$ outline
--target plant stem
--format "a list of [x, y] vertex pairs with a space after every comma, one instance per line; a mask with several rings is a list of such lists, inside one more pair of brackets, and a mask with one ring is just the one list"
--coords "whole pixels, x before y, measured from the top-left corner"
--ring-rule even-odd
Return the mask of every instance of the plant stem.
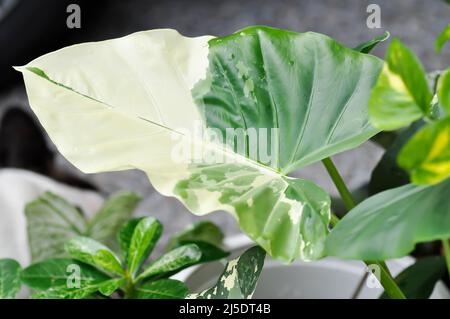
[[[322, 161], [329, 174], [348, 210], [350, 210], [355, 207], [355, 203], [352, 196], [345, 183], [331, 159], [332, 158], [326, 158], [322, 160]], [[376, 264], [380, 269], [380, 276], [379, 280], [385, 291], [391, 299], [407, 299], [403, 293], [396, 283], [391, 275], [387, 266], [384, 262], [372, 262], [364, 261], [366, 265]], [[336, 215], [332, 214], [331, 223], [334, 228], [340, 219]], [[450, 257], [450, 250], [449, 255]]]
[[443, 239], [442, 242], [444, 250], [444, 254], [447, 266], [448, 271], [450, 277], [450, 248], [449, 239]]
[[345, 183], [331, 159], [332, 158], [326, 158], [322, 160], [322, 161], [325, 167], [337, 189], [347, 209], [350, 210], [355, 207], [355, 203], [350, 192], [349, 191]]

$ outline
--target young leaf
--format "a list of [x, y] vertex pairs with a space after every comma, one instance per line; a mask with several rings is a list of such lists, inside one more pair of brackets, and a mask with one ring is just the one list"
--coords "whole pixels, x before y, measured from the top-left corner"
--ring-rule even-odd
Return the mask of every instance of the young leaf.
[[73, 291], [85, 287], [97, 285], [110, 279], [109, 277], [91, 266], [72, 259], [50, 259], [33, 264], [22, 271], [21, 278], [26, 285], [35, 290], [46, 290], [59, 288]]
[[25, 212], [27, 220], [27, 226], [31, 255], [33, 261], [43, 260], [52, 257], [65, 257], [64, 244], [69, 240], [84, 233], [86, 226], [85, 220], [80, 210], [61, 197], [47, 191], [37, 199], [27, 204], [25, 208]]
[[21, 268], [20, 264], [14, 260], [10, 259], [0, 259], [0, 299], [11, 299], [15, 298], [21, 287], [21, 279], [20, 281]]
[[[446, 272], [446, 264], [444, 259], [439, 256], [432, 256], [418, 259], [415, 263], [404, 270], [395, 278], [395, 280], [399, 287], [408, 299], [425, 299], [429, 298], [437, 282], [443, 277]], [[384, 293], [379, 297], [382, 299], [386, 299], [389, 297]]]
[[196, 263], [200, 260], [201, 256], [201, 252], [197, 245], [192, 244], [188, 244], [174, 249], [163, 255], [153, 262], [138, 276], [137, 280], [141, 280], [157, 275], [162, 275], [166, 273], [170, 273]]
[[201, 221], [195, 223], [186, 229], [179, 233], [171, 237], [167, 246], [166, 250], [171, 250], [176, 247], [178, 247], [180, 242], [187, 241], [200, 241], [212, 244], [219, 247], [222, 246], [223, 242], [224, 235], [220, 228], [217, 225], [210, 221]]
[[362, 53], [370, 53], [371, 50], [377, 45], [381, 42], [382, 42], [386, 41], [390, 36], [390, 32], [386, 31], [381, 35], [377, 36], [370, 40], [366, 42], [360, 44], [353, 49], [356, 51], [358, 51]]
[[133, 234], [131, 238], [130, 244], [127, 256], [128, 264], [128, 269], [129, 273], [135, 276], [139, 270], [141, 266], [149, 256], [151, 252], [155, 246], [161, 235], [163, 227], [159, 221], [152, 217], [148, 217], [140, 220], [134, 229]]
[[123, 223], [130, 218], [141, 198], [137, 194], [129, 192], [121, 192], [108, 199], [103, 205], [101, 209], [97, 212], [89, 223], [87, 229], [87, 236], [106, 245], [112, 246], [116, 246], [116, 235]]
[[154, 281], [146, 283], [136, 288], [136, 292], [135, 297], [139, 299], [183, 299], [188, 295], [188, 290], [184, 283], [180, 281], [171, 279], [162, 279], [160, 280]]
[[412, 182], [416, 184], [435, 184], [444, 180], [450, 176], [450, 116], [428, 125], [427, 125], [414, 135], [399, 153], [398, 160], [399, 166], [409, 172]]
[[438, 86], [437, 90], [437, 94], [440, 105], [444, 108], [448, 116], [449, 114], [450, 116], [450, 69], [447, 69], [439, 78]]
[[418, 186], [410, 184], [382, 192], [365, 200], [349, 212], [337, 225], [331, 232], [326, 243], [326, 254], [348, 259], [369, 260], [383, 260], [405, 256], [414, 249], [415, 244], [450, 237], [450, 213], [448, 197], [450, 193], [450, 178], [441, 183], [429, 186]]
[[436, 52], [440, 53], [445, 44], [450, 38], [450, 24], [448, 24], [441, 33], [436, 40], [435, 44], [435, 48]]
[[193, 244], [197, 246], [200, 250], [201, 254], [201, 258], [199, 259], [197, 263], [203, 263], [221, 259], [226, 257], [229, 256], [229, 253], [216, 246], [204, 241], [191, 241], [187, 240], [185, 241], [181, 241], [177, 247], [185, 246], [186, 245]]
[[189, 298], [196, 299], [247, 299], [251, 298], [256, 288], [256, 285], [264, 264], [265, 252], [258, 245], [249, 249], [240, 256], [240, 257], [230, 261], [227, 265], [224, 271], [220, 277], [216, 285], [200, 293], [190, 295]]
[[117, 235], [117, 237], [122, 255], [124, 257], [124, 261], [125, 265], [128, 265], [128, 254], [130, 247], [131, 240], [135, 229], [137, 225], [144, 217], [139, 217], [141, 218], [134, 218], [129, 220], [125, 223], [122, 226], [120, 230]]
[[93, 266], [105, 272], [120, 275], [124, 274], [119, 258], [107, 247], [100, 243], [92, 239], [85, 237], [76, 237], [69, 241], [65, 246], [67, 253], [73, 258]]
[[397, 39], [394, 39], [389, 46], [385, 59], [385, 65], [372, 92], [369, 103], [369, 112], [372, 124], [379, 129], [388, 130], [394, 130], [408, 125], [424, 116], [430, 115], [432, 95], [428, 86], [426, 75], [422, 66], [416, 55]]
[[[222, 38], [205, 37], [185, 38], [173, 30], [156, 30], [138, 33], [119, 39], [73, 46], [45, 55], [18, 69], [24, 75], [30, 104], [58, 148], [72, 163], [85, 172], [109, 171], [136, 167], [145, 171], [156, 189], [165, 195], [176, 196], [195, 214], [201, 215], [218, 210], [226, 210], [236, 217], [242, 229], [275, 258], [291, 261], [297, 258], [308, 260], [321, 258], [330, 217], [330, 200], [326, 192], [312, 182], [290, 178], [287, 174], [301, 167], [359, 145], [378, 132], [368, 123], [367, 104], [371, 89], [383, 65], [380, 59], [348, 49], [330, 38], [316, 33], [298, 33], [265, 27], [251, 27]], [[262, 148], [252, 152], [229, 149], [221, 142], [198, 137], [198, 126], [216, 129], [223, 133], [227, 128], [263, 130], [267, 129], [275, 134], [265, 134], [271, 159], [266, 161]], [[218, 155], [212, 162], [189, 152], [179, 157], [176, 149], [190, 150], [199, 143], [204, 152]], [[244, 150], [251, 146], [245, 141]]]
[[99, 283], [98, 291], [105, 296], [109, 296], [111, 295], [122, 286], [126, 284], [126, 279], [124, 278], [120, 278], [116, 279], [111, 279], [100, 284]]

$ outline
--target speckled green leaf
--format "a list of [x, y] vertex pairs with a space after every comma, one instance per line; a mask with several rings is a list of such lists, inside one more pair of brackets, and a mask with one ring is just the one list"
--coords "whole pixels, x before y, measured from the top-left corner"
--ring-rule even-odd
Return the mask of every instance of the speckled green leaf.
[[97, 285], [110, 279], [109, 277], [91, 266], [72, 259], [50, 259], [33, 264], [22, 271], [21, 278], [26, 285], [35, 290], [64, 289], [68, 289], [72, 291], [77, 290], [76, 286], [69, 288], [68, 283], [76, 285], [77, 281], [76, 278], [79, 278], [79, 287], [82, 288]]
[[247, 250], [239, 257], [230, 261], [226, 266], [216, 285], [202, 292], [195, 294], [191, 294], [188, 298], [197, 299], [250, 299], [255, 291], [258, 280], [264, 265], [264, 262], [266, 254], [264, 250], [257, 246], [255, 246]]
[[200, 260], [201, 256], [201, 252], [199, 248], [194, 244], [187, 244], [174, 249], [163, 255], [154, 261], [138, 276], [138, 280], [142, 280], [156, 275], [162, 275], [165, 273], [170, 273], [177, 270], [196, 263]]
[[[184, 37], [173, 30], [154, 30], [136, 33], [119, 39], [73, 46], [45, 55], [17, 69], [23, 73], [31, 106], [61, 153], [80, 169], [89, 173], [137, 168], [146, 172], [155, 188], [163, 194], [178, 197], [194, 214], [201, 215], [218, 210], [228, 211], [236, 217], [242, 230], [275, 258], [288, 261], [298, 258], [309, 260], [321, 258], [330, 216], [330, 200], [325, 191], [310, 182], [291, 178], [287, 174], [301, 167], [359, 145], [379, 131], [369, 124], [367, 110], [369, 95], [382, 66], [382, 61], [376, 57], [354, 51], [326, 36], [314, 33], [298, 33], [265, 27], [251, 27], [220, 39], [208, 36], [193, 38]], [[257, 156], [250, 152], [228, 149], [220, 142], [199, 138], [196, 130], [199, 126], [218, 129], [221, 133], [228, 128], [241, 129], [267, 129], [268, 149], [274, 160], [269, 163], [263, 159], [264, 151], [258, 146]], [[212, 163], [190, 154], [185, 162], [173, 155], [176, 148], [191, 148], [199, 143], [205, 152], [213, 152], [221, 156]]]
[[13, 299], [17, 294], [20, 290], [21, 286], [21, 281], [20, 276], [21, 272], [21, 268], [20, 264], [16, 261], [11, 259], [0, 259], [0, 299]]
[[130, 245], [134, 230], [137, 225], [144, 217], [141, 217], [137, 218], [133, 218], [124, 223], [117, 234], [117, 239], [119, 243], [120, 249], [124, 262], [125, 265], [129, 264], [128, 263], [128, 254]]
[[27, 204], [25, 208], [25, 212], [27, 220], [27, 226], [28, 236], [31, 254], [33, 261], [38, 261], [50, 258], [67, 256], [64, 249], [65, 243], [72, 238], [82, 235], [86, 229], [86, 222], [80, 210], [61, 197], [50, 192], [46, 192], [35, 200]]
[[388, 130], [394, 130], [408, 125], [424, 116], [430, 115], [432, 94], [428, 86], [425, 72], [420, 62], [413, 52], [409, 49], [396, 38], [391, 43], [386, 54], [384, 67], [372, 92], [369, 103], [369, 112], [372, 124], [379, 129]]
[[[400, 274], [396, 276], [395, 280], [399, 287], [408, 299], [426, 299], [430, 297], [437, 282], [443, 277], [446, 272], [446, 264], [444, 258], [440, 256], [431, 256], [418, 259], [414, 264], [403, 270]], [[379, 297], [382, 299], [389, 299], [385, 292]]]
[[404, 256], [413, 250], [417, 243], [441, 239], [450, 238], [450, 202], [448, 198], [450, 191], [450, 179], [435, 185], [419, 186], [410, 184], [382, 192], [365, 200], [349, 212], [337, 225], [328, 236], [326, 244], [326, 254], [348, 259], [371, 260], [384, 260]]
[[188, 290], [184, 283], [180, 281], [171, 279], [163, 279], [155, 281], [149, 282], [142, 285], [137, 288], [136, 289], [135, 297], [139, 299], [182, 299], [186, 297], [188, 293]]
[[435, 184], [444, 180], [450, 176], [450, 117], [446, 117], [438, 121], [425, 126], [413, 136], [400, 152], [398, 158], [398, 165], [409, 172], [412, 182], [416, 184]]
[[435, 42], [435, 48], [438, 53], [441, 52], [442, 49], [447, 41], [450, 40], [450, 24], [448, 24], [443, 30], [438, 37]]
[[206, 242], [219, 247], [223, 244], [224, 235], [220, 228], [217, 225], [210, 221], [200, 221], [193, 224], [184, 230], [177, 234], [171, 237], [167, 246], [165, 250], [170, 250], [178, 246], [180, 242], [187, 241], [199, 241]]
[[98, 290], [101, 294], [105, 296], [109, 296], [113, 294], [118, 289], [126, 284], [126, 279], [124, 278], [119, 278], [115, 279], [112, 279], [105, 281], [100, 284], [99, 285]]
[[108, 199], [90, 221], [87, 228], [87, 235], [91, 238], [111, 247], [116, 247], [117, 243], [116, 239], [116, 235], [123, 223], [129, 219], [134, 211], [141, 198], [137, 194], [129, 192], [121, 192], [109, 198]]
[[66, 243], [65, 248], [68, 254], [73, 258], [93, 266], [107, 273], [122, 275], [124, 274], [119, 258], [107, 247], [100, 243], [90, 238], [80, 236], [72, 239]]
[[161, 235], [163, 229], [162, 225], [159, 221], [151, 217], [147, 217], [140, 220], [137, 224], [133, 231], [131, 239], [127, 256], [128, 269], [129, 273], [135, 276], [139, 270], [141, 266], [149, 256], [151, 252], [155, 246]]

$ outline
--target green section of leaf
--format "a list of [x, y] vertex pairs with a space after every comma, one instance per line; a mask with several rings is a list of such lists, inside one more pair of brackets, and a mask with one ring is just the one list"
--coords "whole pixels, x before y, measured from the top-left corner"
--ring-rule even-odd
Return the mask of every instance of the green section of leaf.
[[450, 117], [448, 117], [427, 125], [414, 135], [408, 143], [403, 148], [400, 152], [398, 158], [398, 162], [399, 166], [408, 171], [411, 177], [412, 182], [416, 184], [435, 184], [444, 180], [450, 176]]
[[449, 114], [450, 116], [450, 69], [447, 69], [439, 78], [437, 92], [438, 99], [440, 104], [445, 110], [448, 116]]
[[118, 240], [121, 252], [123, 257], [124, 257], [124, 261], [127, 266], [128, 262], [128, 254], [130, 246], [132, 235], [133, 237], [134, 230], [137, 225], [143, 218], [143, 217], [139, 218], [135, 218], [131, 219], [122, 225], [121, 229], [120, 230], [117, 235]]
[[413, 135], [424, 125], [424, 121], [417, 121], [412, 124], [406, 129], [399, 133], [392, 144], [387, 148], [381, 159], [372, 172], [369, 184], [369, 193], [372, 195], [388, 189], [398, 187], [409, 183], [410, 181], [408, 173], [398, 166], [397, 161], [397, 157], [400, 151]]
[[[445, 261], [440, 255], [418, 259], [415, 263], [404, 270], [395, 278], [395, 280], [399, 287], [408, 299], [426, 299], [430, 297], [436, 284], [444, 275], [446, 271], [446, 266]], [[379, 297], [382, 299], [389, 299], [385, 292]]]
[[14, 260], [10, 259], [0, 259], [0, 299], [14, 299], [20, 290], [21, 286], [20, 273], [21, 275], [21, 267], [19, 263]]
[[366, 42], [360, 44], [353, 49], [356, 51], [358, 51], [362, 53], [370, 53], [371, 50], [381, 42], [383, 42], [389, 38], [391, 34], [387, 31], [386, 31], [381, 35], [377, 36], [370, 40]]
[[226, 257], [229, 256], [229, 253], [216, 246], [211, 244], [207, 242], [199, 241], [192, 241], [186, 240], [188, 241], [182, 241], [180, 242], [178, 247], [184, 246], [186, 245], [193, 244], [197, 246], [200, 250], [201, 254], [201, 257], [197, 263], [203, 263], [221, 259]]
[[326, 246], [326, 254], [348, 259], [369, 260], [384, 260], [404, 256], [413, 250], [416, 243], [430, 241], [450, 237], [450, 203], [447, 198], [450, 193], [450, 179], [441, 183], [429, 186], [419, 186], [410, 184], [380, 193], [365, 200], [349, 212], [337, 225], [331, 232], [327, 239]]
[[450, 40], [450, 24], [443, 29], [443, 30], [438, 37], [435, 42], [435, 48], [436, 52], [440, 53], [442, 49], [447, 41]]
[[201, 252], [199, 248], [194, 244], [189, 244], [174, 249], [163, 255], [153, 262], [138, 276], [138, 280], [140, 280], [151, 277], [157, 275], [162, 275], [166, 273], [170, 273], [177, 270], [196, 263], [200, 260], [201, 256]]
[[184, 283], [180, 281], [171, 279], [163, 279], [155, 281], [149, 282], [137, 287], [135, 297], [139, 299], [183, 299], [188, 295], [188, 290]]
[[31, 288], [36, 290], [63, 289], [67, 289], [74, 291], [84, 287], [89, 287], [93, 285], [97, 285], [104, 282], [110, 278], [91, 266], [72, 259], [50, 259], [36, 263], [23, 270], [21, 277], [22, 281]]
[[187, 241], [200, 241], [208, 243], [220, 247], [223, 243], [224, 235], [220, 228], [217, 225], [210, 221], [201, 221], [195, 223], [186, 229], [179, 233], [171, 237], [167, 246], [166, 250], [170, 250], [178, 246], [180, 242]]
[[384, 67], [372, 92], [369, 103], [369, 112], [372, 124], [379, 129], [388, 130], [394, 130], [408, 125], [422, 117], [430, 114], [432, 95], [428, 86], [424, 69], [414, 53], [398, 40], [394, 38], [389, 47], [385, 58], [386, 62]]
[[151, 217], [147, 217], [139, 221], [134, 229], [133, 234], [131, 238], [130, 244], [127, 256], [128, 264], [128, 269], [129, 273], [135, 276], [139, 270], [141, 266], [149, 256], [151, 252], [155, 246], [161, 235], [163, 227], [161, 223], [157, 220]]
[[27, 220], [27, 228], [31, 254], [33, 261], [43, 260], [52, 257], [62, 257], [66, 256], [64, 249], [65, 243], [72, 238], [83, 234], [86, 227], [86, 223], [81, 211], [61, 197], [47, 191], [37, 199], [26, 205], [25, 212]]
[[109, 296], [111, 295], [122, 286], [126, 284], [126, 279], [124, 278], [121, 278], [117, 279], [112, 279], [104, 282], [99, 285], [98, 291], [105, 296]]
[[230, 261], [227, 265], [224, 271], [220, 277], [216, 285], [200, 293], [190, 295], [189, 298], [196, 299], [247, 299], [251, 298], [256, 288], [256, 285], [264, 264], [265, 255], [265, 251], [259, 247], [256, 246], [249, 249], [240, 256], [240, 257]]
[[88, 225], [87, 231], [88, 237], [89, 237], [111, 247], [116, 247], [117, 244], [116, 239], [116, 235], [123, 223], [130, 218], [140, 200], [140, 196], [134, 193], [128, 192], [121, 192], [111, 197], [104, 203], [102, 207], [94, 216]]
[[67, 252], [71, 257], [93, 266], [107, 273], [122, 275], [124, 274], [119, 258], [107, 247], [100, 243], [92, 239], [85, 237], [77, 237], [70, 240], [65, 246]]

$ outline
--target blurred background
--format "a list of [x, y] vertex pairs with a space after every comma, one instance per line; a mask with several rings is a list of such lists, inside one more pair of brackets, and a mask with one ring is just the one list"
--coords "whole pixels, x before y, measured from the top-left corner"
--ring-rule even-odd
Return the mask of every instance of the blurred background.
[[[154, 191], [143, 173], [135, 171], [87, 175], [80, 172], [60, 156], [30, 111], [20, 74], [12, 70], [11, 65], [22, 65], [47, 52], [75, 43], [101, 40], [123, 36], [136, 31], [158, 28], [173, 28], [188, 36], [197, 36], [207, 34], [219, 36], [228, 34], [249, 25], [262, 24], [301, 32], [312, 31], [326, 34], [351, 47], [389, 30], [392, 36], [399, 37], [418, 54], [428, 71], [443, 69], [450, 64], [450, 50], [445, 50], [440, 56], [434, 52], [434, 41], [439, 33], [450, 21], [450, 6], [441, 0], [379, 0], [375, 1], [353, 0], [245, 0], [166, 0], [91, 1], [41, 0], [0, 0], [0, 168], [13, 167], [34, 171], [66, 184], [86, 189], [93, 189], [106, 196], [119, 190], [134, 190], [145, 198], [138, 208], [138, 214], [150, 214], [160, 218], [166, 229], [166, 236], [198, 218], [190, 214], [177, 200], [162, 197]], [[384, 151], [378, 146], [370, 142], [359, 148], [335, 157], [335, 161], [352, 190], [362, 189], [367, 183], [372, 170]], [[335, 196], [336, 192], [321, 164], [303, 169], [295, 174], [315, 181]], [[217, 212], [202, 218], [217, 221], [228, 235], [239, 232], [236, 224], [229, 214]], [[381, 28], [369, 29], [366, 24], [367, 16], [367, 5], [377, 3], [381, 9]], [[79, 4], [81, 11], [81, 28], [68, 29], [66, 21], [69, 14], [66, 10], [69, 4]], [[383, 58], [386, 43], [382, 43], [373, 53]]]

